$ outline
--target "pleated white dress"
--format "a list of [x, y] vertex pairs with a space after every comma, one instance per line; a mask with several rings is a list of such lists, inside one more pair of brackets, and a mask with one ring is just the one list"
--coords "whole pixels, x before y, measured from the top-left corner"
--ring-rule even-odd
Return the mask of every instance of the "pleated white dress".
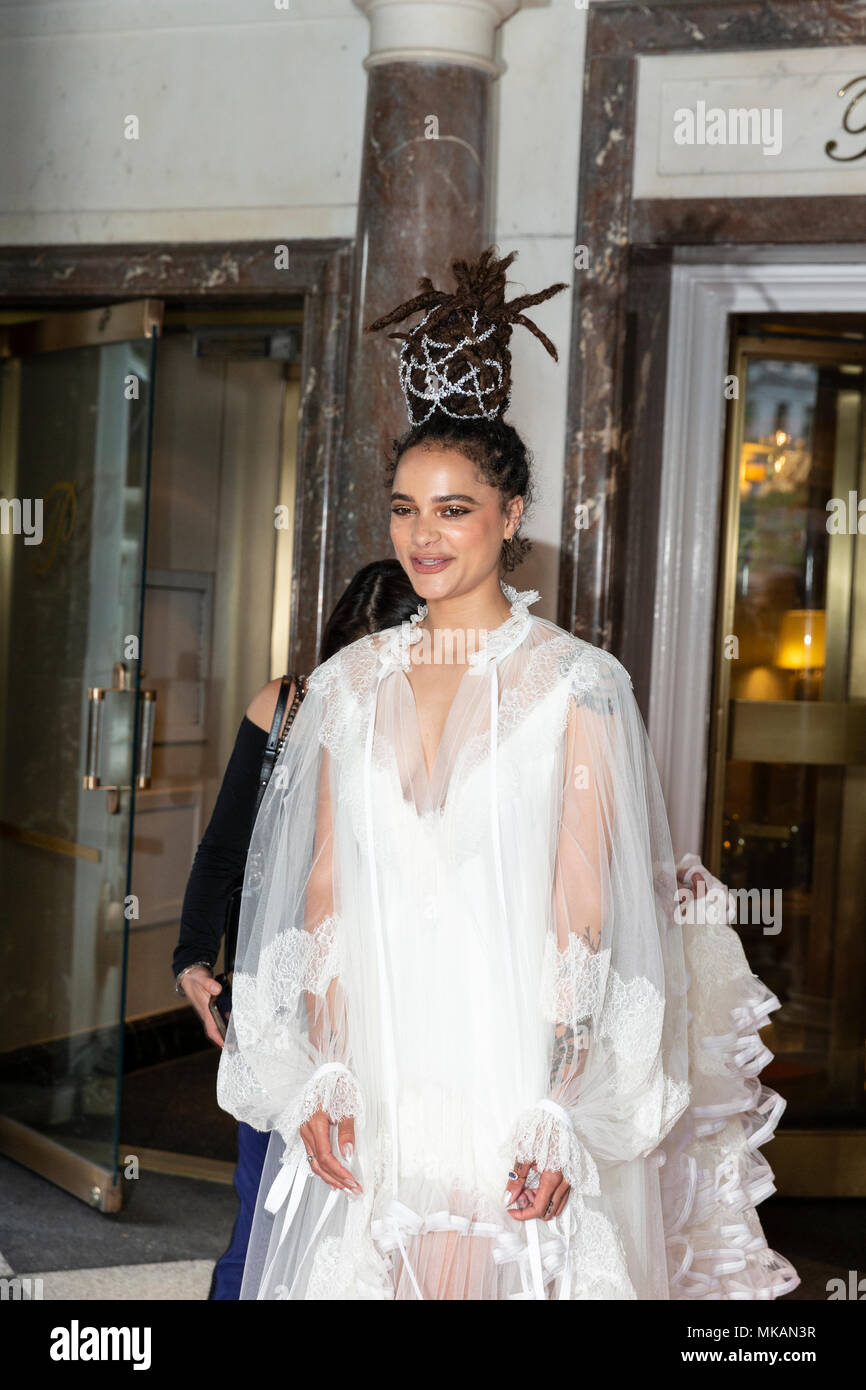
[[[774, 1298], [799, 1282], [789, 1263], [768, 1249], [753, 1206], [772, 1188], [770, 1169], [757, 1150], [777, 1122], [782, 1103], [756, 1079], [768, 1056], [756, 1033], [776, 1001], [749, 970], [731, 927], [682, 927], [669, 832], [652, 755], [627, 673], [613, 657], [527, 611], [540, 596], [503, 585], [512, 613], [468, 658], [428, 777], [408, 667], [424, 606], [409, 623], [357, 640], [316, 669], [263, 799], [248, 855], [231, 1020], [219, 1072], [219, 1103], [239, 1119], [272, 1133], [247, 1260], [242, 1298], [304, 1300]], [[364, 1196], [336, 1192], [309, 1171], [298, 1127], [318, 1109], [355, 1120], [354, 1172]], [[572, 1195], [556, 1220], [514, 1222], [501, 1198], [517, 1156], [565, 1173]]]

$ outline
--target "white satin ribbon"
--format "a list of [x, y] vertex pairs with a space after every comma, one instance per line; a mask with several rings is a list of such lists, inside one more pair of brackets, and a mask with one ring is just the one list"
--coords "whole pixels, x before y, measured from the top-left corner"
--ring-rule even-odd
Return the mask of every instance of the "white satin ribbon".
[[[571, 1223], [565, 1216], [543, 1224], [543, 1232], [539, 1233], [537, 1219], [527, 1220], [524, 1232], [500, 1232], [495, 1241], [493, 1259], [498, 1264], [515, 1262], [521, 1279], [522, 1292], [507, 1296], [511, 1299], [547, 1301], [545, 1286], [550, 1279], [561, 1275], [558, 1299], [569, 1299], [571, 1295], [573, 1256], [571, 1246]], [[558, 1222], [561, 1218], [566, 1220], [565, 1234], [560, 1233]]]
[[382, 1216], [371, 1223], [371, 1236], [384, 1254], [398, 1248], [418, 1299], [423, 1301], [423, 1295], [406, 1251], [405, 1239], [431, 1233], [449, 1231], [465, 1236], [490, 1238], [494, 1243], [492, 1256], [496, 1264], [516, 1262], [521, 1279], [522, 1291], [509, 1297], [515, 1299], [546, 1300], [545, 1283], [561, 1272], [559, 1298], [570, 1299], [572, 1278], [571, 1221], [566, 1221], [565, 1235], [561, 1235], [555, 1221], [544, 1227], [544, 1238], [540, 1237], [536, 1220], [527, 1221], [525, 1232], [505, 1230], [491, 1222], [479, 1222], [444, 1210], [424, 1217], [403, 1203], [391, 1199]]
[[502, 921], [506, 920], [506, 903], [502, 862], [498, 797], [498, 675], [496, 659], [491, 664], [490, 681], [490, 711], [489, 715], [490, 735], [490, 798], [491, 824], [497, 894]]
[[545, 1300], [545, 1296], [540, 1243], [537, 1228], [537, 1219], [531, 1219], [526, 1222], [529, 1257], [533, 1288], [533, 1295], [536, 1300]]
[[379, 994], [381, 1029], [383, 1049], [384, 1090], [390, 1118], [392, 1158], [392, 1191], [396, 1197], [399, 1178], [398, 1114], [397, 1107], [397, 1076], [390, 992], [387, 970], [376, 864], [372, 800], [372, 754], [379, 689], [382, 680], [389, 670], [388, 666], [381, 664], [374, 690], [365, 746], [364, 771], [364, 802], [370, 885], [376, 943], [376, 955], [379, 980]]
[[[268, 1192], [265, 1202], [265, 1209], [273, 1214], [277, 1214], [285, 1202], [286, 1208], [279, 1240], [261, 1282], [260, 1299], [264, 1298], [264, 1292], [268, 1285], [279, 1251], [298, 1212], [310, 1170], [303, 1142], [299, 1140], [283, 1160], [279, 1171]], [[302, 1256], [297, 1265], [295, 1275], [286, 1297], [291, 1298], [302, 1266], [313, 1247], [320, 1231], [333, 1209], [339, 1197], [347, 1195], [339, 1189], [332, 1188], [328, 1196]]]
[[345, 1063], [338, 1061], [329, 1061], [318, 1066], [311, 1076], [308, 1085], [318, 1077], [325, 1074], [340, 1071], [349, 1072], [349, 1067]]
[[[559, 1295], [559, 1300], [571, 1300], [572, 1272], [572, 1260], [571, 1247], [572, 1229], [574, 1222], [574, 1217], [567, 1207], [563, 1217], [566, 1226], [565, 1237], [565, 1251], [564, 1266], [560, 1282]], [[573, 1199], [569, 1197], [569, 1204]]]
[[674, 1252], [677, 1246], [681, 1247], [683, 1253], [678, 1267], [674, 1274], [669, 1277], [669, 1292], [681, 1286], [691, 1266], [694, 1253], [690, 1240], [684, 1233], [670, 1234], [666, 1239], [666, 1247], [669, 1252]]
[[385, 1209], [382, 1216], [372, 1221], [370, 1229], [372, 1238], [384, 1253], [398, 1248], [418, 1300], [424, 1301], [423, 1294], [407, 1253], [404, 1238], [439, 1232], [453, 1232], [465, 1236], [496, 1238], [500, 1233], [500, 1228], [494, 1224], [481, 1222], [443, 1210], [424, 1217], [405, 1204], [392, 1198]]
[[[490, 695], [489, 718], [490, 745], [489, 764], [489, 794], [491, 837], [493, 848], [495, 885], [499, 911], [499, 919], [502, 929], [509, 918], [504, 882], [501, 840], [498, 770], [499, 695], [498, 666], [496, 657], [492, 655], [490, 663]], [[519, 1006], [516, 993], [516, 985], [513, 969], [507, 969], [505, 973], [509, 997], [508, 1003], [513, 1017], [517, 1016]], [[496, 943], [488, 942], [488, 948], [492, 951], [496, 949]]]
[[763, 1125], [748, 1137], [748, 1144], [751, 1149], [757, 1149], [768, 1139], [772, 1137], [779, 1120], [787, 1105], [786, 1099], [778, 1093], [768, 1089], [764, 1099], [757, 1108], [757, 1113], [765, 1116]]
[[694, 1157], [690, 1154], [682, 1155], [681, 1168], [685, 1165], [687, 1176], [687, 1184], [683, 1194], [681, 1207], [676, 1218], [669, 1222], [669, 1228], [672, 1233], [679, 1233], [685, 1219], [692, 1209], [698, 1184], [698, 1166]]
[[[507, 919], [507, 905], [504, 887], [499, 806], [498, 759], [499, 690], [497, 662], [495, 656], [491, 662], [490, 679], [490, 708], [489, 717], [490, 739], [490, 808], [495, 877], [500, 916], [503, 925]], [[532, 1298], [546, 1300], [540, 1243], [535, 1218], [526, 1223], [527, 1244], [525, 1250], [528, 1257], [532, 1281]], [[517, 1009], [512, 974], [509, 970], [508, 976], [513, 1011]], [[524, 1266], [520, 1264], [522, 1280]], [[524, 1292], [527, 1292], [524, 1279]]]
[[545, 1110], [552, 1114], [564, 1124], [570, 1131], [574, 1132], [574, 1126], [570, 1115], [568, 1111], [558, 1103], [547, 1097], [537, 1101], [537, 1107]]
[[398, 1248], [418, 1300], [424, 1301], [422, 1292], [405, 1247], [403, 1236], [404, 1229], [411, 1235], [418, 1234], [422, 1228], [423, 1222], [418, 1213], [392, 1198], [383, 1216], [371, 1222], [370, 1230], [372, 1239], [386, 1252], [396, 1247]]
[[[396, 1059], [394, 1053], [394, 1034], [390, 987], [388, 978], [375, 852], [372, 798], [372, 755], [379, 687], [389, 668], [384, 664], [380, 667], [373, 697], [366, 738], [364, 768], [364, 805], [371, 895], [376, 942], [376, 952], [379, 981], [381, 1032], [383, 1045], [384, 1091], [390, 1119], [392, 1164], [391, 1185], [393, 1194], [391, 1207], [401, 1207], [396, 1199], [399, 1183], [399, 1151]], [[405, 1249], [399, 1222], [386, 1223], [387, 1232], [393, 1231], [418, 1301], [424, 1301], [421, 1289]]]

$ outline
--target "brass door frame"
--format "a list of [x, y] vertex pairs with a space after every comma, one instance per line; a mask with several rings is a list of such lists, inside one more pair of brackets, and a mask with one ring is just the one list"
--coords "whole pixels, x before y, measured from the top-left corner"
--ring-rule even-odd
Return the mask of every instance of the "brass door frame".
[[[297, 548], [296, 527], [299, 457], [299, 428], [301, 416], [301, 370], [299, 361], [286, 361], [283, 379], [283, 392], [275, 473], [278, 500], [292, 511], [289, 530], [277, 530], [274, 553], [274, 582], [271, 612], [270, 659], [270, 678], [291, 670], [294, 560]], [[274, 308], [238, 309], [227, 303], [217, 307], [181, 308], [165, 307], [165, 326], [169, 331], [182, 329], [191, 333], [198, 327], [266, 326], [295, 323], [304, 324], [304, 310]], [[120, 1153], [135, 1153], [141, 1169], [232, 1184], [234, 1164], [164, 1149], [146, 1148], [137, 1143], [126, 1143], [121, 1135]], [[189, 1007], [188, 1001], [181, 999], [176, 1011], [183, 1014]]]
[[[304, 321], [304, 310], [289, 308], [237, 309], [229, 302], [197, 308], [176, 308], [160, 299], [144, 299], [83, 310], [54, 310], [47, 316], [38, 307], [15, 323], [0, 323], [0, 359], [150, 336], [154, 326], [161, 338], [165, 327], [186, 328], [217, 325], [269, 325]], [[278, 533], [275, 555], [275, 579], [271, 628], [271, 675], [279, 675], [291, 668], [294, 560], [301, 378], [300, 363], [286, 363], [278, 463], [279, 499], [291, 505], [292, 524], [287, 532]], [[63, 1146], [18, 1121], [0, 1115], [0, 1150], [69, 1192], [106, 1212], [121, 1209], [121, 1188], [112, 1186], [106, 1170], [65, 1150]], [[142, 1150], [140, 1145], [124, 1145], [121, 1134], [120, 1154], [135, 1151], [142, 1167], [187, 1176], [208, 1177], [215, 1173], [217, 1181], [231, 1181], [232, 1165], [167, 1152]], [[98, 862], [100, 850], [42, 836], [0, 822], [0, 835]], [[150, 693], [142, 690], [142, 700]]]
[[75, 311], [61, 311], [15, 324], [0, 326], [0, 358], [32, 356], [43, 353], [151, 337], [162, 332], [164, 306], [161, 300], [146, 298], [128, 302]]
[[[731, 701], [731, 662], [724, 657], [723, 640], [734, 631], [740, 504], [740, 467], [744, 428], [746, 366], [749, 359], [787, 360], [814, 363], [866, 363], [866, 344], [856, 341], [813, 342], [806, 339], [745, 335], [732, 339], [729, 372], [741, 386], [730, 405], [727, 425], [718, 576], [703, 860], [714, 874], [719, 875], [726, 763], [736, 747], [744, 758], [751, 750], [760, 716], [748, 701]], [[764, 746], [761, 761], [820, 763], [834, 770], [866, 761], [866, 706], [849, 706], [841, 686], [845, 674], [847, 651], [841, 649], [839, 635], [850, 630], [856, 535], [837, 535], [828, 555], [825, 699], [808, 708], [773, 706], [785, 727]], [[840, 1127], [781, 1130], [775, 1137], [773, 1160], [778, 1190], [785, 1196], [866, 1197], [866, 1131]], [[860, 985], [856, 970], [848, 969], [849, 949], [859, 950], [851, 896], [856, 886], [838, 894], [847, 901], [841, 915], [850, 926], [838, 941], [833, 997], [855, 997]], [[861, 493], [866, 481], [866, 460], [862, 447], [851, 480], [834, 475], [833, 495], [846, 496], [849, 486]], [[861, 561], [856, 605], [866, 603], [866, 568]], [[857, 881], [856, 865], [839, 865], [838, 876], [843, 885], [846, 871]], [[845, 728], [834, 727], [833, 714], [840, 714], [844, 703], [848, 707]], [[807, 756], [802, 745], [807, 737], [813, 745]]]
[[120, 1211], [122, 1204], [122, 1185], [108, 1169], [67, 1148], [62, 1144], [24, 1123], [7, 1116], [0, 1116], [0, 1152], [103, 1213]]
[[[0, 360], [37, 356], [43, 353], [95, 346], [143, 338], [150, 339], [161, 336], [164, 312], [163, 300], [143, 298], [74, 312], [60, 310], [12, 324], [0, 325]], [[0, 1116], [0, 1151], [102, 1212], [115, 1212], [122, 1207], [122, 1187], [112, 1170], [40, 1132], [36, 1129], [9, 1116]], [[100, 850], [42, 836], [38, 847], [57, 853], [65, 853], [99, 863]], [[122, 1053], [125, 1018], [125, 950], [118, 1022], [120, 1058]], [[3, 824], [0, 834], [34, 844], [37, 840], [19, 827]], [[140, 672], [137, 671], [133, 758], [138, 751], [135, 732], [141, 725]], [[18, 428], [2, 437], [3, 449], [18, 450]], [[135, 777], [133, 775], [129, 808], [130, 829], [135, 815]], [[143, 573], [148, 531], [145, 524], [141, 540]], [[132, 833], [127, 838], [127, 882], [132, 848]]]

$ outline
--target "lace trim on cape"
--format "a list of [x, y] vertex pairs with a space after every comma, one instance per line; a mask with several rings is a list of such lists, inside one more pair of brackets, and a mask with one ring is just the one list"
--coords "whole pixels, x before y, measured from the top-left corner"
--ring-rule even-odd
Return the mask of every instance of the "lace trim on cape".
[[552, 1110], [542, 1106], [528, 1108], [519, 1118], [515, 1129], [514, 1152], [518, 1163], [532, 1162], [538, 1171], [559, 1171], [574, 1193], [596, 1196], [600, 1195], [599, 1173], [594, 1160], [585, 1145], [575, 1132], [567, 1113], [557, 1106]]
[[649, 979], [637, 975], [626, 981], [612, 965], [610, 947], [593, 953], [576, 933], [570, 933], [566, 949], [559, 951], [552, 931], [546, 937], [541, 981], [543, 1014], [547, 1021], [556, 1024], [565, 1023], [575, 1031], [582, 1025], [591, 1024], [593, 1037], [608, 1041], [616, 1055], [623, 1088], [640, 1083], [660, 1047], [664, 1012], [664, 997]]
[[318, 1069], [309, 1080], [298, 1098], [294, 1099], [277, 1120], [275, 1127], [288, 1141], [296, 1136], [301, 1126], [309, 1121], [319, 1110], [323, 1110], [334, 1125], [346, 1118], [354, 1117], [360, 1125], [364, 1123], [364, 1106], [360, 1086], [354, 1074], [346, 1067], [335, 1069], [329, 1064], [327, 1068]]
[[[498, 735], [501, 749], [509, 733], [535, 714], [537, 719], [540, 756], [552, 749], [565, 732], [570, 694], [579, 706], [610, 715], [621, 710], [623, 681], [632, 682], [626, 670], [614, 656], [567, 632], [555, 631], [554, 635], [528, 648], [515, 680], [503, 681], [499, 705]], [[318, 692], [323, 703], [318, 738], [337, 761], [361, 746], [381, 665], [406, 666], [409, 647], [422, 638], [416, 626], [427, 612], [424, 603], [404, 624], [356, 640], [317, 667], [308, 678], [307, 693]], [[503, 582], [503, 591], [510, 601], [512, 614], [500, 627], [488, 634], [485, 646], [469, 657], [470, 664], [517, 652], [536, 621], [527, 609], [539, 596], [536, 590], [518, 591]], [[468, 776], [488, 754], [490, 743], [489, 729], [467, 737], [457, 759], [452, 782]], [[555, 714], [550, 711], [548, 701], [555, 700]]]
[[298, 1001], [303, 992], [324, 998], [332, 980], [339, 977], [341, 970], [341, 941], [338, 916], [330, 915], [312, 930], [292, 929], [281, 932], [263, 948], [255, 976], [235, 971], [233, 978], [233, 994], [236, 1006], [233, 1010], [239, 1041], [242, 1047], [253, 1047], [262, 1042], [274, 1047], [278, 1036], [273, 1033], [273, 1022], [293, 1022]]
[[[606, 1047], [616, 1058], [616, 1088], [623, 1096], [634, 1092], [635, 1102], [631, 1116], [636, 1154], [656, 1146], [683, 1112], [691, 1096], [688, 1082], [665, 1075], [659, 1059], [664, 1015], [664, 998], [650, 980], [640, 975], [626, 981], [612, 965], [610, 947], [593, 953], [576, 933], [570, 933], [565, 950], [559, 951], [553, 931], [546, 938], [541, 980], [541, 1005], [544, 1018], [552, 1024], [565, 1024], [577, 1035], [586, 1030], [590, 1043]], [[569, 1156], [570, 1149], [566, 1134], [551, 1134], [550, 1116], [538, 1118], [535, 1137], [530, 1133], [528, 1118], [522, 1119], [518, 1140], [522, 1162], [533, 1156], [529, 1151], [534, 1145], [542, 1152], [535, 1156], [542, 1167], [561, 1167], [548, 1161], [551, 1150]]]
[[[466, 658], [469, 666], [477, 666], [489, 659], [498, 657], [520, 642], [531, 624], [528, 612], [529, 606], [539, 601], [541, 595], [535, 590], [520, 591], [500, 580], [501, 589], [510, 604], [511, 616], [492, 631], [485, 633], [483, 644]], [[427, 603], [422, 602], [415, 613], [404, 623], [388, 630], [388, 635], [379, 648], [379, 660], [384, 664], [394, 663], [409, 671], [411, 662], [409, 648], [421, 640], [423, 635], [417, 625], [428, 613]]]

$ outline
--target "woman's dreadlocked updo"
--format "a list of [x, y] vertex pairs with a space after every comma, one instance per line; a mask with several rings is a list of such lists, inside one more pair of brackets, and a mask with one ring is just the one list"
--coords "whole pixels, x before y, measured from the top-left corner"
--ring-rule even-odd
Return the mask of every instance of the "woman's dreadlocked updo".
[[[400, 459], [411, 447], [452, 448], [475, 464], [486, 481], [500, 491], [502, 508], [516, 495], [524, 499], [524, 517], [532, 501], [531, 456], [517, 431], [502, 418], [511, 394], [511, 356], [508, 344], [514, 323], [527, 327], [555, 360], [559, 360], [555, 345], [522, 311], [567, 288], [566, 283], [553, 284], [544, 290], [505, 301], [506, 272], [517, 252], [498, 260], [489, 246], [475, 262], [456, 260], [451, 265], [457, 289], [451, 294], [436, 289], [427, 276], [418, 281], [419, 294], [370, 324], [365, 331], [377, 331], [425, 309], [423, 320], [408, 332], [387, 335], [404, 341], [400, 359], [400, 380], [407, 403], [411, 428], [393, 444], [384, 479], [390, 489]], [[502, 546], [501, 565], [512, 571], [531, 549], [531, 542], [516, 534]], [[416, 419], [412, 401], [429, 403], [428, 413]]]

